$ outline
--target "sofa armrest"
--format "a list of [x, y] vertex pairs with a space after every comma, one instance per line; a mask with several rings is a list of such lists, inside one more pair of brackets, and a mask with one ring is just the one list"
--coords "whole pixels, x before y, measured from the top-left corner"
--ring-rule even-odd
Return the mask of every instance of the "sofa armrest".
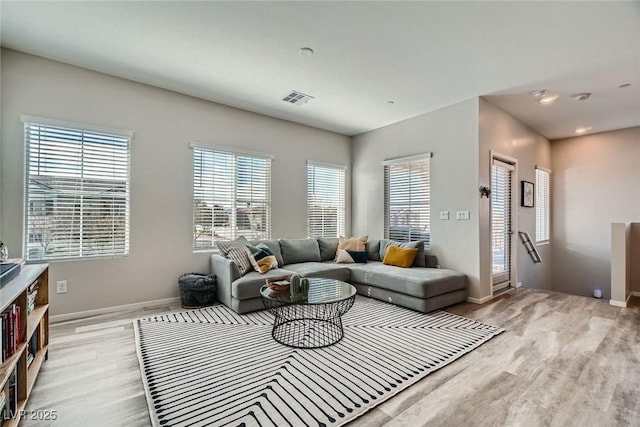
[[211, 257], [211, 272], [216, 276], [217, 282], [217, 289], [216, 291], [218, 300], [227, 306], [231, 308], [231, 286], [232, 282], [239, 278], [240, 274], [237, 266], [235, 262], [218, 254], [213, 254]]

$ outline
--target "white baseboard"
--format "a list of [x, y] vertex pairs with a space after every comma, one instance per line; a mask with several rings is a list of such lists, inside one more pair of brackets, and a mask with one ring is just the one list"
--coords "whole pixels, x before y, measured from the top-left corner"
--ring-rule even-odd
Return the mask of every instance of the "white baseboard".
[[640, 291], [632, 291], [631, 296], [633, 296], [640, 297]]
[[62, 314], [50, 316], [50, 323], [59, 322], [78, 319], [93, 316], [129, 310], [135, 310], [148, 307], [173, 304], [180, 301], [180, 297], [176, 297], [170, 298], [122, 305], [97, 309], [71, 313]]
[[622, 307], [623, 308], [627, 307], [627, 303], [623, 301], [611, 300], [609, 301], [610, 305], [618, 307]]
[[483, 304], [493, 299], [493, 297], [494, 296], [491, 295], [481, 298], [467, 297], [466, 301], [471, 303], [478, 304]]

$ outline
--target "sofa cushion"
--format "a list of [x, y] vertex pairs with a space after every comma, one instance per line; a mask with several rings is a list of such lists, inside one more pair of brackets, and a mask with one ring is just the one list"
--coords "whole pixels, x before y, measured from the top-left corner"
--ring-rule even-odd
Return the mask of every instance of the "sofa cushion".
[[377, 261], [381, 261], [380, 254], [380, 240], [376, 239], [372, 240], [370, 240], [366, 242], [365, 249], [368, 254], [368, 259], [370, 260]]
[[274, 278], [293, 274], [294, 272], [283, 269], [272, 269], [263, 274], [260, 274], [254, 271], [248, 273], [242, 277], [232, 282], [231, 287], [231, 297], [241, 300], [260, 297], [260, 288], [266, 284], [266, 278]]
[[388, 246], [394, 246], [402, 248], [417, 248], [418, 250], [413, 263], [413, 266], [420, 267], [426, 267], [424, 248], [424, 241], [400, 242], [388, 239], [384, 239], [380, 241], [380, 259], [383, 260], [387, 250]]
[[424, 268], [403, 268], [386, 265], [380, 262], [373, 261], [366, 264], [349, 264], [352, 282], [369, 285], [420, 298], [426, 298], [466, 288], [466, 275], [452, 270]]
[[291, 265], [287, 265], [287, 269], [295, 272], [304, 277], [319, 277], [339, 280], [344, 281], [349, 281], [351, 275], [350, 272], [349, 266], [354, 264], [337, 264], [331, 261], [325, 262], [311, 262], [299, 263]]
[[383, 264], [396, 266], [404, 268], [410, 268], [415, 260], [416, 254], [419, 250], [416, 248], [402, 248], [391, 245], [387, 249], [383, 260]]
[[254, 240], [249, 242], [250, 244], [255, 246], [260, 243], [264, 243], [273, 253], [277, 261], [279, 266], [285, 265], [283, 259], [279, 240]]
[[336, 251], [338, 247], [339, 242], [339, 238], [319, 238], [317, 239], [320, 249], [321, 261], [327, 261], [334, 260], [336, 256]]
[[321, 262], [321, 257], [318, 241], [315, 239], [281, 239], [280, 244], [284, 265], [305, 262]]
[[465, 289], [455, 291], [428, 298], [418, 298], [404, 294], [402, 294], [385, 289], [358, 284], [354, 284], [357, 290], [358, 294], [364, 295], [370, 298], [373, 298], [425, 313], [465, 301], [467, 297], [467, 290]]

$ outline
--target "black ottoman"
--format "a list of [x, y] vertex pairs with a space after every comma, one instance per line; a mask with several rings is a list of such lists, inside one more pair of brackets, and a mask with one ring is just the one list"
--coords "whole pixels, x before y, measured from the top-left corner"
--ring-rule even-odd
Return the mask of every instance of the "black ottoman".
[[216, 277], [212, 275], [208, 275], [199, 273], [187, 273], [180, 276], [178, 280], [181, 300], [181, 304], [183, 308], [199, 308], [215, 304], [216, 288]]

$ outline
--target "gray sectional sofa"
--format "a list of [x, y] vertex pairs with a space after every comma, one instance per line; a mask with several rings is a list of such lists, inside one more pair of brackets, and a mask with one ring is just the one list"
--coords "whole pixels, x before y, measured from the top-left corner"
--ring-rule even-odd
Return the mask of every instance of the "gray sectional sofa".
[[367, 244], [368, 262], [349, 264], [333, 262], [340, 239], [320, 238], [318, 239], [284, 239], [263, 241], [272, 251], [277, 258], [279, 267], [264, 274], [252, 271], [241, 277], [235, 262], [218, 254], [212, 254], [211, 259], [212, 274], [217, 275], [217, 299], [238, 313], [244, 313], [264, 309], [260, 296], [259, 290], [265, 283], [265, 279], [297, 273], [305, 277], [318, 277], [331, 278], [351, 283], [359, 294], [422, 312], [428, 312], [457, 303], [465, 301], [467, 296], [467, 283], [466, 276], [456, 271], [438, 268], [436, 257], [426, 254], [423, 250], [419, 251], [412, 267], [406, 268], [386, 265], [381, 262], [387, 247], [395, 242], [388, 240], [369, 240]]

